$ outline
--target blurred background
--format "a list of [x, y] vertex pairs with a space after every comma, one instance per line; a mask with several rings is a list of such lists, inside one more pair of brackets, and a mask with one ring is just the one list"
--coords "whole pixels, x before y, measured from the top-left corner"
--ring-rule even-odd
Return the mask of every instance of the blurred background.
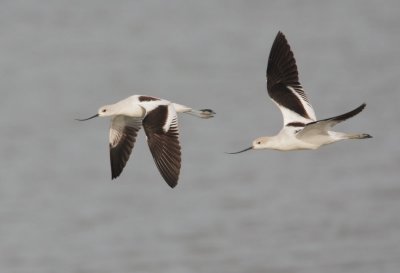
[[[400, 265], [400, 150], [399, 139], [400, 5], [399, 1], [250, 1], [183, 1], [98, 1], [28, 1], [0, 1], [0, 113], [0, 272], [58, 273], [81, 272], [227, 273], [252, 272], [304, 273], [323, 272], [398, 272]], [[121, 177], [111, 182], [108, 148], [109, 119], [97, 119], [80, 123], [73, 119], [92, 116], [100, 106], [116, 102], [134, 94], [152, 95], [197, 108], [211, 108], [217, 112], [215, 119], [203, 120], [186, 115], [180, 116], [183, 163], [179, 185], [171, 190], [158, 173], [141, 131], [134, 152]], [[268, 97], [265, 88], [265, 72], [268, 53], [279, 29], [285, 33], [297, 60], [301, 81], [320, 119], [344, 113], [366, 102], [368, 107], [358, 116], [338, 126], [336, 130], [370, 133], [374, 139], [342, 142], [314, 151], [283, 152], [271, 151], [251, 151], [238, 155], [226, 154], [249, 146], [254, 137], [277, 134], [282, 124], [281, 114]]]

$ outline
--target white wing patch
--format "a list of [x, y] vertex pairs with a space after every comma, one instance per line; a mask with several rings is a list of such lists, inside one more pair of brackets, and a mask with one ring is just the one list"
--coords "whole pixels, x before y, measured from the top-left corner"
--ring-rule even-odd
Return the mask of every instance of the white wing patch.
[[116, 147], [120, 141], [123, 135], [125, 127], [132, 127], [139, 131], [140, 128], [142, 123], [142, 119], [136, 118], [132, 118], [125, 116], [119, 115], [112, 118], [109, 133], [109, 142], [111, 146], [112, 147]]
[[[307, 120], [316, 121], [316, 116], [314, 110], [308, 100], [305, 94], [303, 89], [301, 89], [301, 94], [294, 88], [291, 86], [287, 85], [287, 88], [291, 90], [294, 95], [300, 100], [305, 110], [310, 118], [311, 119], [304, 119]], [[302, 94], [304, 95], [301, 95]]]
[[169, 104], [168, 107], [168, 113], [167, 118], [163, 126], [163, 128], [164, 132], [168, 132], [172, 124], [175, 123], [174, 125], [177, 125], [177, 114], [175, 109], [174, 108], [172, 104]]

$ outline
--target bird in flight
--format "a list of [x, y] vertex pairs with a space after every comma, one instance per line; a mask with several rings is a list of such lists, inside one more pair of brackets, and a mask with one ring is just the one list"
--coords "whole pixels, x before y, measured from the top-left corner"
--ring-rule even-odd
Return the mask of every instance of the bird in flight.
[[129, 158], [135, 143], [138, 131], [143, 126], [146, 135], [149, 148], [159, 172], [169, 186], [173, 188], [177, 185], [181, 166], [181, 148], [179, 140], [178, 120], [177, 113], [186, 113], [198, 117], [206, 119], [213, 117], [215, 112], [209, 109], [196, 110], [192, 108], [163, 99], [144, 95], [133, 95], [114, 104], [104, 106], [99, 109], [97, 114], [85, 119], [76, 119], [79, 121], [83, 121], [98, 117], [111, 117], [111, 124], [109, 132], [109, 142], [111, 169], [112, 180], [117, 178], [122, 172]]
[[348, 133], [336, 132], [331, 130], [333, 126], [360, 113], [366, 107], [365, 103], [353, 110], [344, 114], [325, 119], [317, 120], [315, 113], [308, 98], [307, 97], [303, 88], [299, 81], [298, 71], [295, 58], [286, 38], [282, 32], [278, 32], [271, 49], [266, 72], [268, 93], [273, 102], [277, 105], [281, 112], [283, 117], [283, 127], [277, 135], [259, 137], [252, 142], [252, 146], [240, 151], [229, 154], [235, 154], [254, 149], [271, 149], [285, 151], [307, 149], [316, 149], [324, 145], [347, 139], [362, 139], [371, 138], [370, 134], [360, 133]]

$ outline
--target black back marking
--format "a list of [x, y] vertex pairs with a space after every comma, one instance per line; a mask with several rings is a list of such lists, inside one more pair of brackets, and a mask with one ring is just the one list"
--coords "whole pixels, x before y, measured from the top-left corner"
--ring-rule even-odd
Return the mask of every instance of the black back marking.
[[149, 101], [157, 101], [161, 99], [149, 96], [139, 96], [138, 99], [140, 102]]
[[287, 124], [284, 126], [295, 127], [303, 127], [307, 124], [300, 122], [291, 122]]

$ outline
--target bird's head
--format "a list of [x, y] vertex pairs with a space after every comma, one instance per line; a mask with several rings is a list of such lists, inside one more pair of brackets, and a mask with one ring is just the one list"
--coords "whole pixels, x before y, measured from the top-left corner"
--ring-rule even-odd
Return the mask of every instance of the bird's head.
[[89, 120], [94, 118], [99, 117], [111, 116], [116, 114], [116, 112], [113, 106], [111, 105], [106, 105], [99, 108], [98, 113], [88, 118], [82, 119], [75, 119], [79, 121], [84, 121]]
[[268, 137], [262, 137], [255, 139], [252, 143], [252, 148], [255, 149], [262, 149], [266, 148], [268, 141]]
[[250, 150], [265, 149], [268, 142], [268, 137], [261, 137], [256, 139], [252, 142], [252, 146], [249, 147], [244, 149], [237, 152], [228, 153], [231, 154], [235, 154], [244, 152]]
[[113, 105], [107, 105], [100, 107], [98, 111], [98, 114], [96, 114], [100, 117], [103, 117], [115, 115], [116, 113], [115, 109], [111, 106]]

